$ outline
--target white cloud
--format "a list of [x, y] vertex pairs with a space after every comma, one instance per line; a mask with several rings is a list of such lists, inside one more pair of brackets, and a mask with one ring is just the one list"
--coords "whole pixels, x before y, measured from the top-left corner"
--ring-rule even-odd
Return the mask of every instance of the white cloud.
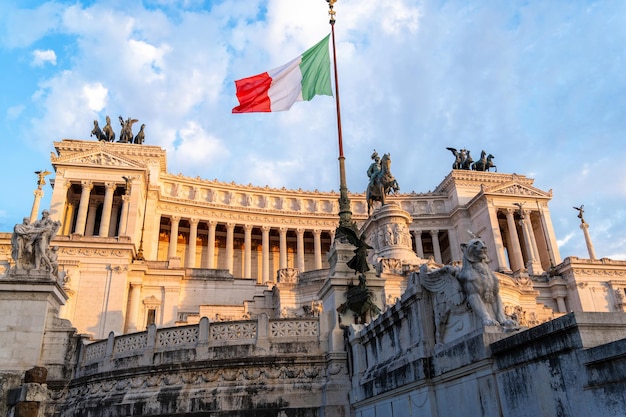
[[108, 90], [100, 83], [96, 83], [83, 86], [83, 94], [87, 102], [88, 109], [98, 112], [102, 110], [106, 106], [107, 100]]
[[41, 67], [48, 63], [53, 64], [51, 65], [56, 65], [56, 61], [57, 59], [56, 54], [53, 50], [47, 49], [49, 50], [42, 50], [36, 49], [38, 50], [33, 51], [33, 56], [32, 65], [37, 67]]

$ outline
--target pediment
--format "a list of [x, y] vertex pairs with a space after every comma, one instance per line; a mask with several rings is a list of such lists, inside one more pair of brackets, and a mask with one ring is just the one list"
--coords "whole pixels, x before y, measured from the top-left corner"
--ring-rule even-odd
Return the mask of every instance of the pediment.
[[102, 149], [94, 149], [83, 152], [59, 157], [56, 157], [53, 152], [51, 155], [51, 162], [56, 165], [62, 164], [63, 165], [90, 166], [126, 168], [145, 168], [145, 165], [137, 161], [121, 155]]
[[508, 182], [510, 183], [501, 184], [484, 189], [484, 193], [487, 194], [514, 195], [536, 197], [551, 197], [551, 192], [546, 192], [531, 186], [526, 185], [515, 182]]

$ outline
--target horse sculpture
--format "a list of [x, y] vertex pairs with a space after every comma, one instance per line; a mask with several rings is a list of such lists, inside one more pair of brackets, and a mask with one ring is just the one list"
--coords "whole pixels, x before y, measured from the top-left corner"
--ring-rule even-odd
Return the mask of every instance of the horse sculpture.
[[493, 164], [492, 159], [495, 158], [492, 154], [488, 154], [488, 156], [484, 150], [481, 153], [481, 158], [477, 161], [472, 164], [472, 170], [479, 171], [489, 171], [493, 167], [497, 173], [497, 170], [495, 164]]
[[386, 195], [393, 191], [394, 195], [400, 189], [396, 180], [390, 170], [391, 160], [390, 155], [387, 153], [383, 155], [381, 162], [381, 169], [379, 173], [374, 174], [369, 184], [366, 192], [366, 196], [368, 207], [368, 216], [370, 213], [374, 201], [380, 201], [382, 206], [386, 204], [385, 199]]
[[106, 141], [106, 138], [99, 126], [97, 120], [94, 120], [94, 127], [92, 131], [91, 132], [90, 136], [95, 136], [98, 141]]

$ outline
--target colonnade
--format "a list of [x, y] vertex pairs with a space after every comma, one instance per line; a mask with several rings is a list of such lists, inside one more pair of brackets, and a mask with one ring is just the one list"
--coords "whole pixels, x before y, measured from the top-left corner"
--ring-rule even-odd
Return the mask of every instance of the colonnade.
[[[74, 234], [90, 236], [110, 237], [120, 235], [125, 235], [125, 229], [129, 206], [130, 196], [124, 192], [123, 185], [113, 182], [107, 182], [97, 183], [92, 181], [84, 180], [80, 182], [80, 194], [78, 199], [76, 194], [72, 194], [70, 190], [76, 191], [77, 182], [66, 181], [65, 185], [68, 196], [62, 220], [63, 229], [61, 234], [65, 235]], [[96, 188], [104, 194], [93, 194]]]
[[[158, 260], [168, 260], [180, 256], [183, 266], [188, 268], [199, 267], [213, 269], [226, 269], [235, 276], [254, 277], [261, 283], [275, 280], [276, 269], [296, 268], [301, 272], [308, 270], [320, 269], [324, 267], [323, 256], [329, 249], [334, 236], [334, 229], [311, 228], [244, 224], [229, 222], [220, 222], [212, 219], [186, 218], [176, 215], [162, 217], [160, 222], [158, 255]], [[277, 254], [278, 262], [274, 262]]]
[[503, 260], [499, 263], [502, 267], [507, 263], [512, 271], [525, 270], [532, 274], [538, 275], [551, 267], [561, 262], [558, 253], [558, 249], [554, 247], [553, 240], [546, 234], [546, 230], [551, 230], [550, 220], [546, 212], [539, 210], [504, 208], [495, 208], [496, 218], [500, 219], [499, 228], [500, 234], [495, 238], [500, 240], [500, 244], [496, 243], [498, 250], [498, 258]]

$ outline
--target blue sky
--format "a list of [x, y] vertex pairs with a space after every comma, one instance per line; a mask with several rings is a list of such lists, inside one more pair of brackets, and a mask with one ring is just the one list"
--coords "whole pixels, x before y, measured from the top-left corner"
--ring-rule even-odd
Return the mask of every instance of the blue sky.
[[[534, 177], [536, 187], [555, 193], [550, 208], [562, 256], [588, 257], [575, 206], [583, 204], [597, 256], [626, 260], [626, 24], [626, 1], [543, 1], [439, 0], [379, 2], [340, 0], [335, 5], [340, 94], [348, 188], [357, 193], [365, 190], [371, 150], [392, 153], [392, 170], [404, 192], [433, 190], [449, 172], [454, 158], [445, 147], [468, 148], [476, 158], [482, 149], [494, 155], [498, 171]], [[103, 126], [105, 115], [135, 118], [146, 125], [146, 143], [163, 147], [168, 153], [168, 171], [189, 176], [253, 185], [329, 191], [338, 189], [337, 141], [334, 99], [320, 96], [307, 103], [297, 103], [288, 113], [231, 115], [236, 100], [233, 81], [285, 64], [329, 33], [326, 0], [244, 0], [215, 2], [194, 0], [56, 2], [4, 0], [0, 8], [0, 142], [4, 153], [0, 173], [4, 179], [0, 215], [0, 231], [8, 231], [30, 211], [36, 182], [34, 171], [50, 167], [51, 142], [67, 138], [89, 140], [94, 118]], [[42, 207], [48, 204], [51, 191], [48, 185]]]

